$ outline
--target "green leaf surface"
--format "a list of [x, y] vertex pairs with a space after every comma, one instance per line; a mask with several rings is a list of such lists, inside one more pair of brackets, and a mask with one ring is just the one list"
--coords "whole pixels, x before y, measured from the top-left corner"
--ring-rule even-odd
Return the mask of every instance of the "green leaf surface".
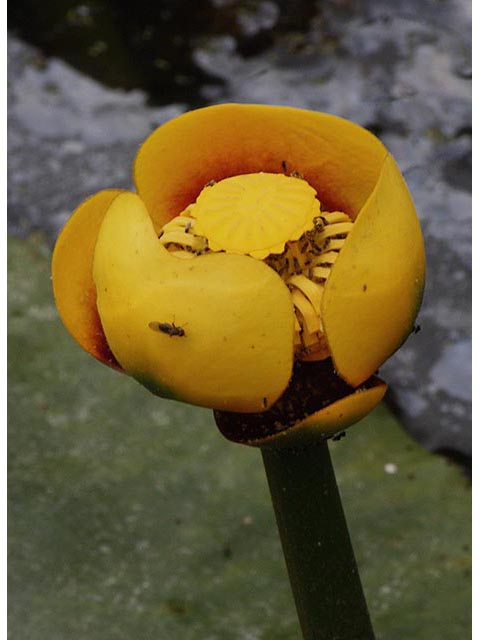
[[[154, 397], [132, 380], [105, 368], [80, 350], [60, 323], [52, 300], [48, 251], [40, 239], [9, 240], [9, 624], [11, 640], [288, 640], [301, 638], [259, 451], [225, 441], [217, 431], [210, 412]], [[409, 438], [385, 407], [380, 407], [331, 448], [344, 506], [378, 640], [456, 640], [470, 637], [471, 496], [467, 480], [442, 458], [427, 453]]]

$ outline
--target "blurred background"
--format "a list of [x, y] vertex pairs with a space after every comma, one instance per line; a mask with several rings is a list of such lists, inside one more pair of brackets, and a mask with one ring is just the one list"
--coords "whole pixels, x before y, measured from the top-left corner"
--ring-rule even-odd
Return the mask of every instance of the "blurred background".
[[378, 638], [393, 640], [468, 638], [470, 619], [471, 321], [471, 4], [466, 0], [323, 0], [232, 0], [107, 2], [48, 1], [19, 0], [10, 4], [8, 20], [9, 174], [8, 214], [9, 252], [10, 634], [16, 640], [170, 638], [283, 639], [300, 637], [258, 452], [222, 441], [209, 412], [152, 397], [142, 388], [96, 363], [75, 346], [58, 320], [51, 294], [49, 263], [54, 239], [72, 211], [84, 198], [105, 187], [132, 189], [131, 165], [139, 144], [158, 125], [186, 110], [223, 101], [289, 105], [333, 113], [355, 121], [379, 136], [396, 158], [412, 192], [425, 236], [428, 272], [425, 299], [418, 321], [420, 328], [380, 372], [391, 385], [386, 403], [332, 448], [347, 515]]

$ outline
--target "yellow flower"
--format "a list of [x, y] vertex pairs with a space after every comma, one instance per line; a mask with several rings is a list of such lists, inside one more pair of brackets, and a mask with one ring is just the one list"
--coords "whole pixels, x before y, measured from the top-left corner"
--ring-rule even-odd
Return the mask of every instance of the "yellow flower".
[[[158, 395], [213, 408], [224, 435], [253, 444], [279, 439], [287, 443], [294, 433], [334, 433], [361, 418], [381, 400], [387, 386], [373, 374], [410, 334], [423, 294], [425, 259], [420, 227], [408, 189], [391, 155], [377, 138], [361, 127], [334, 116], [291, 108], [230, 104], [191, 111], [158, 128], [141, 146], [133, 166], [137, 192], [104, 190], [82, 203], [67, 223], [56, 244], [52, 264], [55, 299], [63, 322], [80, 345], [105, 364], [128, 373]], [[226, 423], [237, 425], [239, 432], [233, 435]]]

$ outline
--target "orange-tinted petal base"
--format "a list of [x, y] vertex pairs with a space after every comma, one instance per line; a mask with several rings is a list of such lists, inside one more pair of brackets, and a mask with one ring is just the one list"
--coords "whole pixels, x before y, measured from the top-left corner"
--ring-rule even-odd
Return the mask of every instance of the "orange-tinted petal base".
[[213, 179], [219, 181], [227, 177], [257, 172], [284, 173], [300, 172], [308, 183], [317, 191], [320, 202], [330, 211], [338, 208], [354, 218], [374, 187], [387, 151], [376, 137], [362, 127], [336, 116], [293, 108], [259, 105], [223, 104], [187, 112], [163, 125], [150, 135], [140, 148], [134, 163], [134, 177], [136, 186], [152, 217], [157, 234], [163, 225], [193, 203], [206, 184]]
[[52, 276], [55, 301], [63, 323], [74, 338], [86, 351], [105, 364], [117, 370], [122, 370], [112, 353], [106, 341], [96, 306], [96, 291], [92, 276], [92, 264], [98, 231], [108, 208], [115, 198], [124, 191], [111, 189], [99, 192], [86, 200], [76, 209], [61, 232], [54, 249], [52, 261]]

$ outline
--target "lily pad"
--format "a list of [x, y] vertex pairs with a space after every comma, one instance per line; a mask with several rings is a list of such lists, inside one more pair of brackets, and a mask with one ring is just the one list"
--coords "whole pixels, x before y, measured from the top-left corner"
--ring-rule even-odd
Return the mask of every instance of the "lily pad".
[[[224, 441], [214, 425], [211, 412], [154, 397], [135, 382], [100, 365], [80, 350], [62, 327], [52, 300], [49, 273], [49, 251], [40, 239], [9, 241], [9, 461], [10, 637], [14, 640], [120, 640], [169, 638], [187, 640], [290, 640], [300, 636], [259, 451]], [[442, 458], [427, 453], [409, 438], [385, 407], [379, 408], [331, 448], [358, 561], [378, 640], [454, 640], [470, 636], [470, 489], [461, 472]]]

